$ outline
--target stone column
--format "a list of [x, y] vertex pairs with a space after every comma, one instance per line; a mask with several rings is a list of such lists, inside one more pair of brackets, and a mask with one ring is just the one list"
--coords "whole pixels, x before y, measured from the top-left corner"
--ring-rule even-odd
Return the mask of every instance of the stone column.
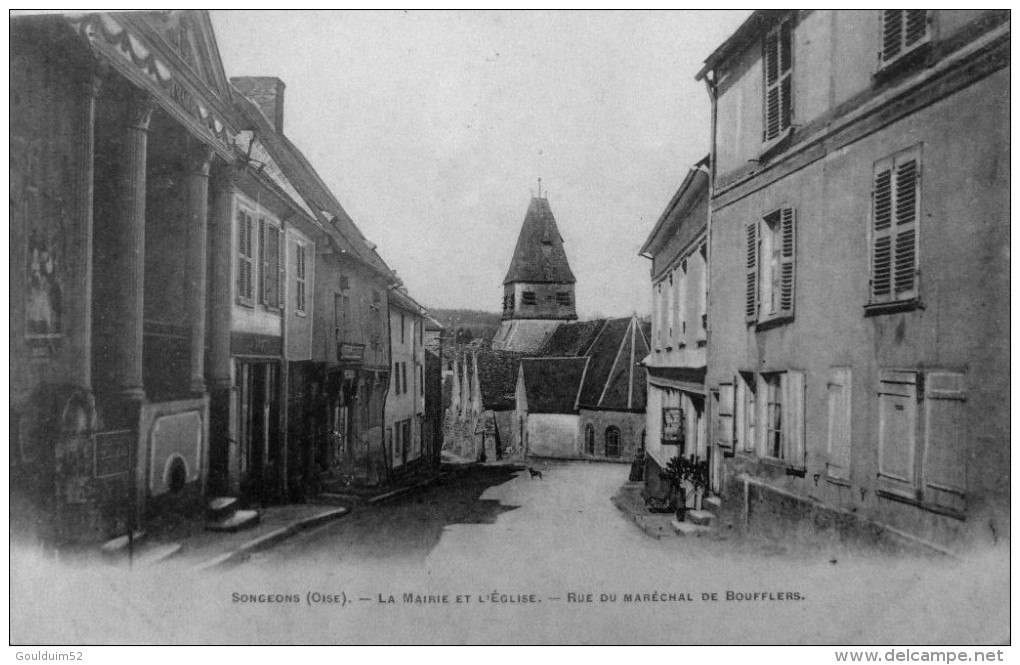
[[206, 371], [210, 396], [210, 489], [215, 492], [234, 493], [239, 489], [237, 436], [232, 431], [231, 399], [232, 377], [230, 345], [232, 321], [233, 291], [232, 271], [235, 260], [233, 245], [233, 210], [239, 171], [233, 166], [219, 160], [213, 174], [213, 204], [212, 219], [208, 220], [211, 260], [208, 289], [210, 350]]
[[92, 390], [92, 304], [93, 262], [92, 258], [94, 226], [93, 214], [94, 186], [95, 124], [96, 101], [100, 92], [102, 79], [98, 72], [90, 72], [80, 86], [80, 103], [77, 124], [76, 168], [74, 172], [77, 179], [75, 188], [74, 215], [76, 222], [76, 245], [82, 256], [79, 274], [83, 282], [82, 301], [75, 305], [81, 308], [82, 339], [73, 356], [75, 382], [86, 390]]
[[188, 158], [187, 188], [188, 198], [187, 273], [187, 308], [190, 331], [190, 391], [199, 395], [206, 392], [204, 371], [206, 328], [206, 300], [207, 232], [209, 198], [208, 194], [210, 165], [214, 155], [213, 150], [204, 144], [190, 150]]
[[120, 155], [120, 172], [117, 183], [117, 202], [114, 217], [116, 250], [111, 254], [112, 272], [116, 277], [112, 318], [114, 351], [113, 360], [117, 386], [126, 398], [143, 402], [146, 397], [143, 384], [143, 326], [144, 302], [147, 139], [151, 117], [154, 109], [154, 99], [147, 93], [136, 90], [126, 102], [123, 139]]

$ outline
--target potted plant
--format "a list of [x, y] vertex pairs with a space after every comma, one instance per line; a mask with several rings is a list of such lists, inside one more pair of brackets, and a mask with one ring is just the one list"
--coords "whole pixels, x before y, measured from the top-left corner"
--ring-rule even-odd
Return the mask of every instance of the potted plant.
[[693, 498], [695, 502], [694, 508], [700, 508], [701, 499], [708, 484], [708, 463], [695, 455], [686, 458], [678, 455], [672, 458], [666, 466], [660, 473], [660, 478], [669, 485], [672, 504], [676, 511], [677, 521], [685, 521], [688, 508], [688, 500]]

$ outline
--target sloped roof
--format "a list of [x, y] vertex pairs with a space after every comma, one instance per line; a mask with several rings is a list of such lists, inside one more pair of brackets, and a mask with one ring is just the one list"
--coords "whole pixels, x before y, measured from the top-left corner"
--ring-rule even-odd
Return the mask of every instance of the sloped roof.
[[569, 358], [528, 358], [521, 360], [528, 409], [529, 413], [576, 413], [577, 394], [590, 359], [585, 357], [571, 357]]
[[595, 319], [597, 320], [575, 322], [562, 324], [555, 330], [540, 350], [538, 355], [545, 357], [584, 356], [606, 323], [606, 319]]
[[477, 352], [478, 370], [478, 379], [484, 408], [495, 410], [508, 410], [515, 408], [515, 393], [520, 355], [512, 353], [495, 351], [483, 348]]
[[640, 322], [635, 318], [608, 319], [592, 345], [588, 354], [591, 360], [578, 401], [580, 407], [620, 410], [644, 410], [646, 401], [645, 386], [645, 369], [638, 364], [649, 352], [647, 341], [640, 329]]
[[287, 178], [308, 205], [321, 212], [340, 247], [379, 272], [395, 277], [390, 269], [354, 223], [304, 155], [287, 137], [277, 131], [263, 114], [256, 104], [235, 89], [234, 99], [238, 109], [257, 135], [256, 140], [263, 144]]
[[424, 307], [406, 293], [398, 289], [392, 289], [389, 293], [389, 302], [390, 306], [399, 308], [420, 316], [424, 314]]
[[569, 266], [563, 245], [563, 241], [546, 198], [533, 197], [530, 202], [504, 284], [516, 282], [543, 283], [575, 283], [575, 278]]
[[709, 191], [709, 172], [710, 157], [706, 156], [689, 170], [684, 180], [661, 215], [639, 252], [640, 256], [650, 257], [662, 247], [668, 239], [678, 234], [683, 226], [689, 224], [692, 228], [690, 233], [691, 237], [707, 226], [708, 219], [707, 206], [702, 218], [690, 219], [695, 204], [707, 196]]

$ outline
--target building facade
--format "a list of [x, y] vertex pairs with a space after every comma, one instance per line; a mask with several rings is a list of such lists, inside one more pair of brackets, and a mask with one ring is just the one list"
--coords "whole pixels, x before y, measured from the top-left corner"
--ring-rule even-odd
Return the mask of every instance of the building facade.
[[785, 524], [800, 519], [838, 535], [897, 539], [939, 547], [996, 542], [1009, 534], [1008, 323], [1008, 104], [1010, 29], [1008, 12], [976, 10], [758, 11], [709, 58], [702, 72], [713, 100], [712, 174], [707, 382], [714, 403], [712, 442], [727, 459], [723, 484], [728, 500], [743, 502], [752, 522]]
[[422, 464], [425, 453], [423, 445], [423, 429], [425, 414], [425, 325], [426, 317], [424, 308], [410, 297], [402, 286], [391, 291], [389, 301], [389, 332], [391, 355], [391, 380], [385, 404], [385, 428], [386, 446], [392, 470], [404, 470]]
[[707, 240], [709, 185], [709, 159], [705, 158], [692, 168], [660, 217], [639, 254], [651, 260], [652, 299], [651, 352], [643, 361], [647, 373], [646, 454], [644, 478], [648, 495], [661, 496], [665, 490], [660, 480], [660, 473], [673, 457], [697, 458], [708, 461], [718, 481], [718, 455], [714, 460], [707, 438], [707, 393], [704, 382], [707, 357], [707, 289], [708, 283]]

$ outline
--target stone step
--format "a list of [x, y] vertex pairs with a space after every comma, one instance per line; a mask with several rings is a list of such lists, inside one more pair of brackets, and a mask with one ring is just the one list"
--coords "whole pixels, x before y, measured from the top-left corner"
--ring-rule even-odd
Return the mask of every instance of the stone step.
[[257, 510], [239, 510], [223, 520], [207, 522], [206, 529], [210, 531], [221, 532], [235, 532], [253, 527], [259, 523], [260, 516]]
[[682, 536], [690, 536], [699, 537], [713, 530], [711, 527], [698, 525], [688, 521], [682, 522], [675, 520], [671, 520], [671, 526], [676, 534]]
[[[110, 540], [103, 544], [100, 549], [103, 555], [114, 557], [127, 555], [129, 550], [129, 536], [126, 534]], [[142, 545], [145, 535], [145, 531], [136, 531], [130, 544], [137, 551]]]
[[700, 526], [710, 526], [714, 523], [716, 516], [707, 510], [689, 510], [686, 514], [687, 521]]
[[215, 497], [208, 503], [206, 511], [206, 520], [213, 522], [218, 522], [227, 518], [235, 512], [239, 506], [238, 498], [234, 497], [224, 497]]
[[703, 504], [706, 510], [717, 511], [721, 509], [722, 505], [722, 501], [721, 497], [715, 496], [704, 497]]

